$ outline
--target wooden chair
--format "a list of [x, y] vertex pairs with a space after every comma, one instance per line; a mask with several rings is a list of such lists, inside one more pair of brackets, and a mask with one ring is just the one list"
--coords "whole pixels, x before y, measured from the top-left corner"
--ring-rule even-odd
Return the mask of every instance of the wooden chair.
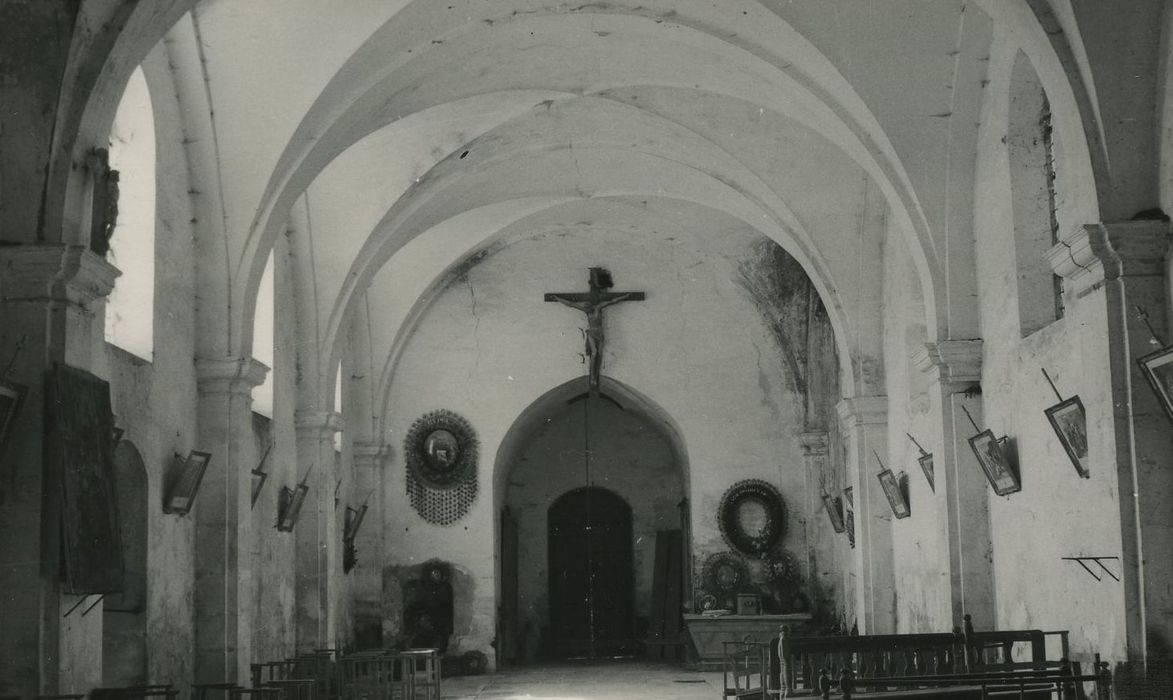
[[168, 700], [178, 700], [178, 691], [169, 684], [157, 685], [134, 686], [114, 688], [94, 688], [90, 694], [90, 700], [145, 700], [153, 698]]
[[209, 695], [216, 697], [228, 698], [228, 692], [232, 689], [241, 687], [234, 683], [194, 683], [192, 686], [192, 700], [208, 700]]
[[421, 697], [425, 700], [439, 700], [441, 696], [441, 679], [442, 673], [441, 660], [438, 649], [432, 648], [409, 648], [398, 653], [410, 661], [411, 674], [414, 678], [416, 696]]
[[313, 678], [316, 683], [315, 691], [317, 698], [324, 700], [338, 697], [338, 683], [336, 677], [336, 665], [332, 650], [322, 650], [298, 656], [290, 661], [294, 662], [292, 673], [294, 678]]
[[412, 672], [413, 661], [399, 654], [388, 652], [375, 654], [368, 653], [343, 657], [338, 662], [340, 700], [410, 700], [415, 697], [415, 678]]
[[282, 690], [282, 694], [283, 700], [316, 700], [316, 681], [311, 678], [309, 679], [292, 679], [270, 680], [261, 685], [264, 687], [274, 687]]
[[724, 697], [742, 700], [766, 700], [770, 693], [770, 644], [749, 642], [731, 642], [725, 641], [723, 647]]
[[[299, 663], [294, 660], [284, 660], [250, 664], [251, 676], [251, 683], [252, 687], [258, 687], [272, 681], [293, 679], [298, 677]], [[310, 678], [313, 676], [307, 675], [303, 678]]]
[[271, 687], [249, 688], [236, 687], [228, 690], [228, 694], [229, 700], [282, 700], [283, 692], [280, 688]]

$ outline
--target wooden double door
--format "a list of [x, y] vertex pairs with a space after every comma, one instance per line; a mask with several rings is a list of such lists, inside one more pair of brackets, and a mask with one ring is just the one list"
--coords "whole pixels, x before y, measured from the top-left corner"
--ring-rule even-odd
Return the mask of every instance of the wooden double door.
[[634, 590], [632, 539], [632, 514], [629, 505], [618, 495], [600, 487], [584, 487], [565, 493], [551, 505], [548, 512], [548, 546], [551, 655], [557, 658], [606, 658], [631, 654], [634, 644]]

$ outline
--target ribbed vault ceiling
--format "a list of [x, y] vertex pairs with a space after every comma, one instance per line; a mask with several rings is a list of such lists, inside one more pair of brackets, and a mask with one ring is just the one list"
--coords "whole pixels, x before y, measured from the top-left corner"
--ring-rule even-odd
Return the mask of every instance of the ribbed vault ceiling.
[[299, 284], [312, 286], [302, 325], [314, 332], [321, 397], [328, 397], [339, 346], [356, 307], [378, 305], [385, 323], [371, 345], [385, 376], [406, 323], [448, 271], [489, 246], [580, 222], [655, 236], [686, 226], [716, 237], [733, 228], [748, 229], [781, 243], [807, 270], [832, 314], [843, 359], [878, 356], [879, 271], [873, 263], [889, 230], [904, 237], [924, 288], [929, 328], [938, 325], [944, 276], [942, 251], [970, 225], [972, 181], [956, 175], [972, 157], [992, 23], [982, 12], [959, 1], [824, 2], [647, 0], [588, 3], [541, 0], [435, 0], [323, 3], [312, 0], [242, 3], [219, 0], [198, 5], [190, 21], [214, 125], [228, 254], [236, 262], [231, 294], [235, 331], [248, 343], [251, 296], [275, 236], [292, 226], [314, 261]]

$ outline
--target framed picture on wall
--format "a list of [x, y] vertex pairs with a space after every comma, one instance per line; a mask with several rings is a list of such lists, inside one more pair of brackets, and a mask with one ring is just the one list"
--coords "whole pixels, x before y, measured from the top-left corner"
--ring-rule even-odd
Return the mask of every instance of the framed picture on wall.
[[932, 453], [923, 453], [918, 459], [919, 464], [932, 491], [935, 492], [935, 477], [933, 457]]
[[281, 487], [278, 497], [278, 521], [276, 527], [279, 531], [288, 532], [292, 531], [297, 521], [309, 489], [308, 484], [301, 482], [292, 490], [287, 487]]
[[174, 468], [175, 472], [174, 481], [164, 504], [164, 512], [170, 514], [185, 515], [190, 511], [201, 484], [203, 477], [211, 458], [211, 453], [192, 450], [186, 458], [177, 454], [174, 458]]
[[968, 439], [970, 445], [987, 478], [996, 494], [1002, 496], [1021, 491], [1021, 483], [1017, 475], [1012, 468], [1009, 458], [1005, 451], [1003, 442], [996, 438], [991, 430], [987, 429]]
[[27, 393], [27, 387], [22, 385], [0, 379], [0, 454], [2, 454], [10, 436], [16, 418]]
[[1162, 349], [1138, 359], [1138, 363], [1169, 418], [1173, 422], [1173, 344]]
[[842, 501], [838, 498], [824, 492], [822, 499], [833, 528], [836, 533], [843, 533], [845, 528], [842, 512]]
[[1090, 465], [1087, 432], [1087, 426], [1085, 410], [1079, 396], [1074, 396], [1045, 410], [1045, 414], [1056, 433], [1064, 449], [1081, 477], [1090, 479]]
[[885, 495], [896, 518], [901, 519], [909, 517], [911, 513], [908, 501], [896, 476], [890, 469], [885, 469], [877, 475]]

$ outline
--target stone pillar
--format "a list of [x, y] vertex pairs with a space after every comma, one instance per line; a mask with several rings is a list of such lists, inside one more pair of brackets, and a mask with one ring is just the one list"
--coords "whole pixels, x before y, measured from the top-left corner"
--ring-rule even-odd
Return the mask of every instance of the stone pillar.
[[12, 361], [6, 380], [28, 387], [21, 411], [17, 414], [8, 443], [0, 457], [0, 630], [0, 694], [30, 696], [39, 694], [84, 693], [101, 683], [102, 614], [82, 616], [80, 608], [64, 616], [75, 604], [90, 605], [97, 597], [85, 601], [61, 591], [59, 563], [60, 511], [56, 484], [47, 482], [43, 468], [44, 376], [53, 361], [92, 371], [103, 347], [103, 305], [119, 271], [83, 246], [6, 246], [0, 251], [0, 371]]
[[798, 439], [802, 448], [806, 481], [805, 497], [803, 505], [803, 539], [806, 544], [805, 560], [812, 603], [834, 607], [838, 602], [841, 584], [838, 578], [842, 570], [837, 559], [837, 538], [842, 536], [835, 532], [826, 515], [822, 497], [823, 492], [842, 498], [842, 487], [840, 477], [828, 468], [829, 443], [827, 431], [811, 431], [798, 434]]
[[887, 396], [870, 396], [844, 399], [837, 405], [843, 435], [847, 445], [847, 467], [848, 481], [853, 488], [857, 548], [853, 549], [857, 622], [860, 634], [883, 634], [895, 632], [895, 592], [891, 525], [892, 512], [876, 475], [880, 470], [872, 452], [887, 457]]
[[308, 476], [309, 491], [294, 530], [296, 539], [297, 649], [302, 652], [332, 647], [336, 638], [337, 582], [335, 578], [340, 570], [341, 534], [340, 529], [341, 513], [336, 511], [334, 496], [337, 477], [335, 465], [334, 434], [343, 430], [342, 416], [336, 412], [298, 411], [295, 418], [297, 437], [299, 476]]
[[945, 514], [946, 522], [940, 531], [948, 545], [941, 550], [949, 552], [950, 615], [954, 627], [962, 628], [964, 615], [969, 613], [979, 629], [993, 629], [996, 623], [991, 558], [991, 539], [989, 523], [987, 481], [968, 443], [968, 438], [976, 433], [963, 408], [981, 425], [982, 415], [980, 397], [966, 398], [963, 392], [979, 383], [981, 378], [982, 343], [980, 339], [967, 340], [946, 340], [928, 344], [913, 358], [917, 367], [929, 377], [930, 416], [939, 416], [938, 432], [928, 437], [933, 455], [935, 492], [939, 513]]
[[1066, 319], [1087, 367], [1107, 366], [1107, 373], [1087, 378], [1095, 391], [1086, 399], [1090, 434], [1113, 440], [1122, 542], [1122, 580], [1129, 660], [1142, 667], [1167, 654], [1167, 648], [1149, 650], [1149, 640], [1173, 641], [1173, 588], [1168, 584], [1173, 568], [1173, 428], [1138, 367], [1137, 359], [1158, 348], [1136, 311], [1138, 306], [1148, 310], [1155, 331], [1170, 342], [1170, 283], [1166, 272], [1170, 251], [1170, 224], [1157, 221], [1139, 221], [1088, 225], [1049, 251], [1048, 258], [1054, 270], [1065, 279], [1069, 300]]
[[197, 359], [196, 368], [199, 389], [197, 449], [210, 452], [212, 456], [194, 504], [196, 565], [194, 586], [195, 606], [196, 682], [246, 682], [250, 674], [253, 609], [252, 582], [251, 470], [259, 459], [252, 430], [251, 390], [263, 382], [268, 367], [252, 358]]
[[360, 442], [354, 444], [353, 453], [355, 481], [354, 486], [355, 497], [352, 506], [358, 508], [365, 499], [368, 508], [364, 522], [356, 538], [357, 564], [351, 575], [355, 578], [352, 587], [355, 597], [356, 636], [362, 641], [381, 636], [382, 622], [382, 563], [385, 559], [383, 526], [384, 502], [384, 468], [392, 453], [388, 445], [372, 442]]

